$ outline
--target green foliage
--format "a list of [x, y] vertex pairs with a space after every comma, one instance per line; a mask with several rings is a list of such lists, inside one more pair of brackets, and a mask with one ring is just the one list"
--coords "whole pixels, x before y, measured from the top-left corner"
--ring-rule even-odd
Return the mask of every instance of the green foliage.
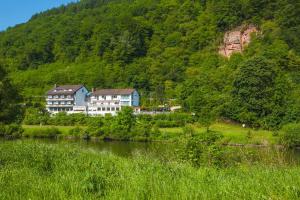
[[[71, 145], [61, 144], [39, 144], [35, 142], [22, 141], [6, 142], [0, 145], [0, 199], [17, 199], [21, 197], [27, 199], [47, 199], [51, 200], [62, 199], [166, 199], [198, 199], [210, 199], [217, 200], [221, 198], [226, 200], [239, 199], [261, 199], [275, 197], [279, 199], [297, 199], [299, 195], [298, 184], [300, 180], [299, 176], [300, 170], [298, 165], [292, 166], [286, 165], [280, 166], [278, 160], [274, 166], [259, 164], [216, 169], [212, 167], [194, 168], [185, 163], [161, 161], [149, 156], [137, 156], [130, 158], [119, 157], [109, 154], [96, 152]], [[270, 160], [274, 160], [279, 156], [277, 154]], [[266, 157], [271, 156], [266, 153]]]
[[121, 111], [119, 112], [118, 113], [115, 119], [113, 124], [112, 125], [113, 132], [121, 134], [125, 134], [131, 132], [132, 128], [134, 127], [136, 122], [136, 118], [133, 114], [133, 109], [129, 107], [123, 107]]
[[68, 134], [71, 136], [79, 137], [83, 135], [84, 135], [85, 132], [84, 129], [83, 129], [79, 127], [75, 127], [75, 128], [70, 129]]
[[[8, 70], [13, 81], [26, 98], [37, 98], [37, 101], [42, 101], [40, 97], [55, 84], [84, 84], [88, 87], [107, 88], [135, 87], [142, 95], [142, 104], [150, 107], [165, 104], [181, 104], [184, 110], [195, 114], [197, 120], [208, 128], [218, 118], [225, 118], [269, 129], [278, 129], [284, 124], [295, 121], [300, 121], [299, 92], [300, 76], [299, 3], [288, 0], [247, 0], [210, 0], [194, 1], [186, 0], [178, 1], [150, 0], [130, 1], [107, 1], [86, 0], [46, 11], [34, 16], [26, 23], [0, 33], [0, 64]], [[243, 53], [234, 55], [229, 59], [222, 58], [217, 52], [225, 32], [243, 24], [255, 24], [261, 33], [252, 37], [252, 42], [245, 49]], [[8, 124], [15, 116], [15, 96], [3, 96], [0, 92], [1, 102], [7, 98], [12, 106], [1, 105], [0, 118], [8, 119]], [[45, 123], [45, 119], [35, 119], [35, 111], [29, 109], [25, 122], [32, 124]], [[59, 116], [56, 121], [48, 124], [65, 124], [64, 116]], [[76, 120], [68, 123], [79, 125], [88, 123]], [[175, 122], [159, 122], [169, 126]], [[116, 123], [113, 127], [118, 129]]]
[[55, 127], [50, 127], [52, 128], [45, 128], [47, 129], [41, 128], [27, 129], [23, 134], [24, 137], [41, 138], [57, 138], [58, 136], [62, 134], [62, 133], [59, 129]]
[[231, 90], [232, 102], [230, 108], [232, 114], [230, 117], [244, 123], [254, 126], [261, 126], [265, 128], [271, 128], [275, 129], [281, 126], [287, 109], [289, 92], [291, 87], [290, 83], [274, 63], [269, 62], [265, 57], [254, 57], [241, 64], [233, 82], [232, 92]]
[[282, 130], [284, 132], [280, 134], [280, 139], [282, 144], [289, 148], [291, 148], [296, 147], [300, 145], [300, 124], [287, 124], [289, 125], [285, 125]]
[[20, 104], [20, 97], [16, 88], [12, 85], [7, 73], [5, 71], [0, 62], [0, 123], [5, 123], [20, 122], [22, 117], [22, 115], [21, 117], [22, 112], [19, 102]]
[[181, 151], [181, 155], [182, 159], [187, 161], [191, 163], [193, 165], [198, 167], [201, 166], [215, 166], [219, 167], [224, 166], [225, 163], [224, 158], [224, 154], [223, 149], [220, 145], [219, 143], [220, 139], [224, 136], [219, 133], [211, 131], [195, 135], [193, 130], [186, 130], [189, 134], [188, 140], [187, 141], [184, 145], [183, 149]]
[[183, 127], [183, 134], [186, 136], [190, 137], [194, 136], [196, 132], [194, 127], [190, 125], [185, 125], [187, 126]]
[[28, 109], [27, 107], [24, 118], [23, 123], [27, 125], [45, 125], [49, 124], [50, 117], [49, 113], [44, 109], [46, 108], [35, 108], [29, 107]]
[[19, 138], [21, 137], [23, 132], [24, 132], [23, 128], [18, 124], [14, 124], [6, 125], [0, 124], [0, 136], [3, 136], [7, 138]]

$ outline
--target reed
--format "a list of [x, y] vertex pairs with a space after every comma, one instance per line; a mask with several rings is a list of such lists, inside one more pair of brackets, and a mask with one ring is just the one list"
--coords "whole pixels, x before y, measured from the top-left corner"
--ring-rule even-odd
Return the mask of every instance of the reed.
[[195, 168], [187, 164], [174, 161], [163, 161], [145, 156], [140, 156], [133, 158], [123, 158], [108, 154], [79, 149], [75, 146], [59, 144], [42, 144], [35, 141], [17, 141], [0, 143], [0, 199], [118, 199], [231, 199], [300, 199], [300, 167], [296, 165], [281, 164], [277, 165], [248, 164], [225, 168], [203, 167]]

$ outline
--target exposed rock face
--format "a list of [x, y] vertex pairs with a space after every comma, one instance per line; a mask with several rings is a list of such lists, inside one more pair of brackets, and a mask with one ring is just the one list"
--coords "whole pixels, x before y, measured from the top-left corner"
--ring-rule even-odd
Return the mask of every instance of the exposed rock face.
[[220, 54], [226, 57], [230, 57], [233, 53], [238, 52], [242, 52], [245, 47], [250, 43], [251, 39], [251, 33], [257, 33], [258, 31], [256, 27], [252, 25], [247, 25], [249, 26], [241, 26], [237, 28], [234, 30], [226, 32], [224, 36], [224, 41], [222, 46], [220, 46], [219, 51]]

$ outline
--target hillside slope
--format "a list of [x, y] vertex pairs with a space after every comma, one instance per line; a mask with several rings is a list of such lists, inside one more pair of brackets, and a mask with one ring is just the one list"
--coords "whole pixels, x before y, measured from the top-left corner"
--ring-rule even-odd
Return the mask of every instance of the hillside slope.
[[[300, 4], [290, 0], [253, 0], [249, 1], [239, 0], [203, 0], [199, 1], [181, 0], [140, 0], [136, 1], [122, 0], [83, 0], [79, 3], [74, 3], [47, 11], [36, 15], [28, 22], [0, 33], [0, 62], [10, 73], [13, 80], [18, 86], [25, 97], [41, 95], [54, 84], [84, 83], [89, 87], [135, 87], [142, 93], [144, 105], [159, 104], [175, 98], [189, 111], [196, 111], [200, 116], [216, 107], [218, 115], [235, 120], [268, 127], [299, 119], [299, 106], [300, 60], [299, 56], [300, 50]], [[227, 59], [218, 54], [218, 49], [223, 40], [224, 32], [244, 24], [254, 24], [262, 34], [252, 38], [252, 41], [242, 54], [236, 54]], [[146, 97], [152, 97], [150, 102]]]

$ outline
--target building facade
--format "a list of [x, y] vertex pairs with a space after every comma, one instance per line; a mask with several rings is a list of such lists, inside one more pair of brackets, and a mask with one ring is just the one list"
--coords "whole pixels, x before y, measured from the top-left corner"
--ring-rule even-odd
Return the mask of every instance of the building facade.
[[140, 112], [139, 105], [140, 104], [139, 99], [140, 98], [138, 92], [134, 89], [109, 89], [93, 90], [91, 94], [83, 85], [65, 85], [63, 86], [56, 86], [51, 90], [47, 92], [46, 103], [47, 101], [46, 107], [48, 111], [52, 114], [56, 114], [60, 112], [65, 112], [69, 114], [78, 113], [82, 113], [87, 114], [93, 116], [110, 114], [115, 115], [122, 110], [122, 107], [127, 106], [132, 107], [136, 113]]
[[88, 90], [82, 85], [64, 85], [62, 86], [56, 86], [51, 90], [47, 92], [46, 101], [46, 108], [51, 114], [55, 114], [61, 112], [66, 112], [70, 114], [73, 113], [85, 113], [87, 110], [87, 105], [86, 101], [88, 93]]
[[119, 111], [125, 106], [129, 106], [133, 108], [135, 112], [139, 112], [139, 96], [138, 92], [134, 89], [102, 89], [100, 90], [92, 91], [88, 104], [88, 114], [93, 116], [96, 115], [101, 115], [110, 114], [114, 115]]

